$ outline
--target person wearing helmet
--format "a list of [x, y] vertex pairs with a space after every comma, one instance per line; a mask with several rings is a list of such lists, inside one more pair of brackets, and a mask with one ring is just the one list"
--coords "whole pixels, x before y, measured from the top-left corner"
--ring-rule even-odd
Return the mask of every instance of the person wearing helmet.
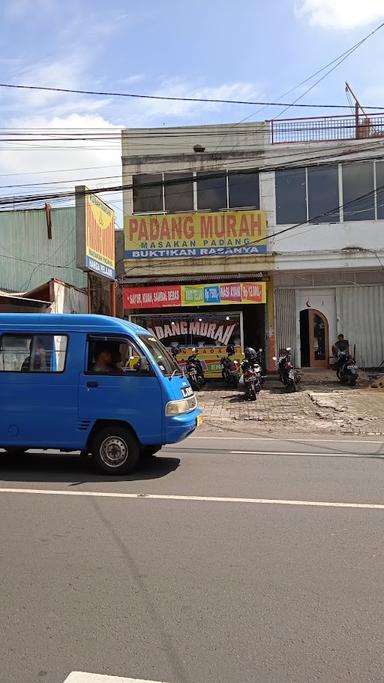
[[257, 353], [253, 347], [246, 347], [244, 353], [246, 359], [250, 361], [256, 359], [257, 359]]
[[235, 348], [233, 344], [229, 344], [226, 349], [226, 352], [228, 356], [236, 354], [235, 353]]

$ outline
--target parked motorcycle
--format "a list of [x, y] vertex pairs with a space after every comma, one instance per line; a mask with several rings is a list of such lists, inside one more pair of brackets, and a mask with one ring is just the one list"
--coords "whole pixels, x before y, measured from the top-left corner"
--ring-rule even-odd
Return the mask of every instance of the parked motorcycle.
[[[287, 347], [279, 356], [277, 366], [280, 380], [287, 391], [292, 393], [297, 391], [298, 386], [301, 381], [301, 375], [295, 368], [292, 359], [291, 352], [291, 348]], [[273, 360], [277, 360], [275, 356]]]
[[228, 345], [226, 351], [228, 355], [220, 359], [220, 363], [222, 366], [222, 376], [225, 383], [229, 386], [237, 387], [240, 379], [240, 366], [239, 362], [235, 359], [231, 358], [235, 353], [235, 349], [232, 345]]
[[258, 351], [257, 351], [251, 347], [246, 347], [244, 353], [246, 360], [248, 360], [258, 376], [259, 376], [260, 380], [261, 387], [263, 387], [265, 380], [265, 376], [263, 373], [262, 364], [263, 366], [263, 349], [259, 347]]
[[355, 361], [351, 355], [346, 351], [338, 351], [337, 356], [337, 361], [335, 367], [337, 376], [340, 382], [344, 384], [348, 384], [350, 386], [355, 386], [358, 378], [358, 367]]
[[261, 368], [259, 372], [251, 362], [246, 359], [241, 363], [242, 375], [241, 382], [240, 382], [245, 393], [245, 400], [257, 401], [257, 394], [261, 391]]
[[205, 383], [204, 371], [202, 365], [200, 361], [197, 357], [195, 352], [188, 357], [186, 362], [185, 369], [186, 374], [191, 386], [194, 391], [198, 391], [202, 388]]

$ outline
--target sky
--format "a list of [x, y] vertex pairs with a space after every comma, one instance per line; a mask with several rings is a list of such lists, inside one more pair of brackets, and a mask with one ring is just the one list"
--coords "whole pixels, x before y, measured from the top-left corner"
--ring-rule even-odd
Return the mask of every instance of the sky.
[[[350, 47], [384, 20], [384, 0], [204, 0], [143, 0], [139, 3], [131, 0], [65, 0], [0, 0], [0, 82], [69, 88], [243, 100], [281, 100], [281, 95]], [[278, 114], [282, 108], [170, 102], [8, 90], [0, 87], [1, 128], [110, 128], [184, 125], [261, 120]], [[55, 189], [68, 189], [76, 181], [93, 186], [120, 183], [120, 143], [116, 140], [74, 146], [72, 142], [55, 144], [23, 142], [0, 142], [0, 193], [11, 195], [49, 190], [53, 185], [4, 188], [5, 185], [62, 182]], [[343, 82], [349, 81], [362, 103], [384, 108], [384, 83], [381, 76], [384, 59], [384, 32], [383, 28], [301, 101], [347, 105]], [[301, 116], [331, 112], [291, 108], [283, 116]], [[288, 96], [290, 102], [302, 93], [302, 86]], [[120, 206], [118, 194], [108, 199]]]

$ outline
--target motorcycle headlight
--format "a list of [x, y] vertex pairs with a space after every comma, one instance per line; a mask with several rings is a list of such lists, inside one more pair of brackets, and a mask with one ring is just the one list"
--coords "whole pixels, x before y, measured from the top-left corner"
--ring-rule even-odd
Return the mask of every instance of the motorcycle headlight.
[[168, 416], [172, 416], [176, 415], [183, 414], [193, 411], [197, 406], [197, 401], [195, 395], [184, 399], [171, 401], [166, 404], [165, 413]]

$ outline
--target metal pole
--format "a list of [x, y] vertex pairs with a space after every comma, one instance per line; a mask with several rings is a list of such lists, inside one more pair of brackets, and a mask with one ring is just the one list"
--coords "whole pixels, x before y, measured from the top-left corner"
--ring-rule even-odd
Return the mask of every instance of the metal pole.
[[113, 282], [110, 282], [110, 314], [112, 317], [116, 317], [116, 285], [115, 281], [111, 281]]

